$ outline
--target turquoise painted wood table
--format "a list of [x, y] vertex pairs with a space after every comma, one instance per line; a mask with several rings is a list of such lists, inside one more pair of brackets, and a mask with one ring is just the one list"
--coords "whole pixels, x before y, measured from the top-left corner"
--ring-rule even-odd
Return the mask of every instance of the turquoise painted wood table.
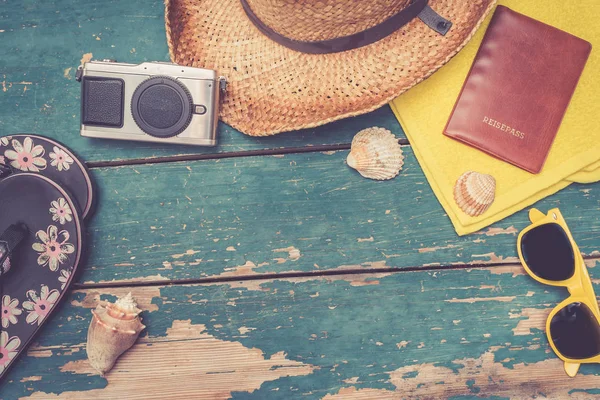
[[[600, 366], [584, 365], [575, 379], [568, 379], [548, 345], [543, 328], [549, 309], [567, 295], [563, 289], [541, 286], [525, 275], [516, 258], [516, 234], [529, 223], [525, 211], [467, 237], [458, 237], [431, 190], [402, 131], [388, 107], [366, 115], [316, 128], [261, 139], [248, 137], [224, 125], [219, 126], [220, 145], [211, 149], [84, 139], [79, 136], [79, 85], [73, 78], [81, 60], [111, 58], [133, 63], [167, 60], [162, 1], [0, 1], [0, 135], [24, 132], [44, 134], [66, 143], [87, 161], [98, 188], [99, 206], [87, 230], [89, 255], [68, 298], [0, 385], [1, 399], [242, 399], [517, 398], [588, 399], [600, 395]], [[139, 300], [147, 330], [104, 378], [93, 371], [86, 359], [86, 336], [93, 309], [100, 300], [111, 300], [130, 292]], [[573, 185], [535, 205], [542, 210], [560, 206], [584, 255], [595, 285], [600, 283], [600, 203], [600, 184]], [[384, 182], [367, 181], [344, 164], [350, 141], [357, 130], [374, 125], [386, 127], [400, 138], [407, 160], [400, 177]]]

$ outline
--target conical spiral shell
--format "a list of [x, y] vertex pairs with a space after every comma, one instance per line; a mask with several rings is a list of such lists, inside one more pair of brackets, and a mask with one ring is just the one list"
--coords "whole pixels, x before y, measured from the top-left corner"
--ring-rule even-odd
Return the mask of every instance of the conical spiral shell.
[[87, 352], [90, 365], [95, 369], [100, 372], [102, 376], [112, 368], [118, 357], [132, 346], [141, 332], [145, 327], [141, 322], [139, 315], [142, 310], [139, 309], [130, 292], [127, 296], [118, 299], [115, 303], [103, 302], [97, 306], [95, 310], [92, 310], [93, 316], [88, 332], [87, 343]]
[[454, 188], [454, 197], [457, 204], [468, 216], [478, 216], [484, 213], [491, 205], [495, 198], [495, 192], [496, 182], [493, 176], [472, 171], [468, 171], [459, 177]]
[[402, 150], [396, 137], [389, 131], [383, 128], [374, 127], [365, 129], [357, 133], [354, 138], [351, 145], [351, 150], [347, 158], [347, 165], [355, 169], [364, 177], [377, 180], [385, 180], [394, 178], [402, 168], [404, 159]]

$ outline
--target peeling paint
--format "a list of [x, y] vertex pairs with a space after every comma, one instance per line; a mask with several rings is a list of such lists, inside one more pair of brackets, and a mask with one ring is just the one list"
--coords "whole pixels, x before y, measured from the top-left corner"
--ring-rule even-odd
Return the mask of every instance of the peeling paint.
[[510, 234], [514, 236], [518, 233], [518, 230], [513, 226], [511, 226], [507, 228], [493, 227], [488, 228], [487, 231], [481, 231], [474, 233], [476, 234], [489, 236], [493, 236], [506, 234]]
[[375, 285], [379, 285], [380, 283], [380, 281], [379, 280], [371, 279], [363, 279], [361, 280], [353, 280], [350, 282], [351, 286], [356, 286], [354, 287], [362, 286]]
[[373, 236], [371, 236], [367, 238], [357, 238], [357, 242], [361, 243], [362, 242], [373, 242], [374, 240]]
[[26, 382], [39, 381], [43, 378], [40, 376], [32, 376], [28, 377], [25, 377], [20, 380], [20, 382]]
[[[240, 393], [233, 396], [265, 398], [275, 389], [287, 399], [303, 394], [312, 399], [309, 381], [319, 382], [325, 377], [327, 384], [313, 386], [321, 397], [344, 386], [354, 386], [359, 390], [384, 390], [393, 393], [394, 398], [447, 398], [447, 385], [432, 386], [437, 382], [446, 381], [460, 386], [462, 396], [479, 387], [484, 374], [496, 377], [498, 365], [509, 369], [521, 362], [529, 365], [555, 357], [547, 352], [547, 345], [538, 329], [543, 328], [545, 317], [532, 324], [530, 337], [511, 330], [516, 327], [525, 328], [525, 320], [530, 318], [527, 308], [554, 301], [552, 295], [540, 289], [528, 297], [527, 278], [496, 277], [490, 274], [495, 267], [456, 271], [392, 273], [386, 280], [370, 273], [358, 274], [362, 280], [378, 280], [382, 286], [374, 290], [367, 288], [353, 290], [350, 286], [356, 275], [270, 279], [252, 279], [258, 282], [256, 289], [269, 293], [255, 293], [229, 288], [230, 283], [172, 286], [161, 288], [161, 298], [154, 299], [161, 311], [150, 319], [149, 329], [160, 336], [142, 336], [132, 351], [146, 346], [158, 353], [153, 356], [145, 353], [157, 366], [159, 354], [172, 367], [179, 368], [180, 359], [196, 355], [188, 351], [196, 347], [199, 340], [208, 340], [204, 335], [248, 348], [259, 348], [264, 359], [283, 350], [293, 355], [284, 357], [308, 365], [325, 365], [336, 370], [329, 376], [323, 369], [313, 376], [259, 384], [260, 389], [252, 395]], [[398, 330], [379, 330], [378, 322], [372, 327], [363, 327], [363, 321], [352, 321], [356, 309], [350, 304], [357, 304], [371, 310], [391, 293], [399, 296], [392, 306], [373, 312], [376, 319], [379, 311], [410, 326], [398, 326]], [[63, 360], [65, 379], [90, 386], [81, 390], [79, 398], [111, 396], [112, 392], [98, 392], [100, 378], [95, 375], [89, 378], [86, 373], [93, 373], [82, 359], [76, 364], [66, 364], [86, 355], [80, 354]], [[238, 353], [229, 352], [227, 345], [219, 343], [219, 362], [229, 363], [230, 369], [214, 371], [201, 378], [212, 382], [213, 377], [221, 389], [230, 375], [240, 374], [253, 375], [257, 368], [252, 364], [239, 366]], [[459, 354], [466, 359], [477, 360], [484, 352], [492, 352], [496, 358], [490, 369], [480, 371], [481, 376], [463, 376], [454, 382], [450, 377], [465, 368], [461, 360], [453, 361], [452, 354]], [[134, 375], [147, 377], [144, 367], [150, 370], [150, 360], [136, 358], [137, 362], [119, 363], [108, 377], [108, 388], [114, 384], [113, 377], [128, 374], [138, 384]], [[394, 392], [395, 374], [411, 382], [408, 388], [415, 390], [432, 380], [430, 397], [420, 392], [414, 396], [398, 387]], [[342, 353], [335, 351], [335, 344], [352, 338], [352, 332], [343, 331], [359, 327], [362, 338]], [[487, 302], [471, 308], [472, 298], [491, 293], [497, 288], [508, 296], [483, 298]], [[414, 308], [416, 303], [423, 307], [409, 311], [410, 315], [423, 313], [428, 317], [409, 320], [402, 319], [406, 312], [397, 309]], [[469, 314], [470, 309], [485, 310], [487, 323], [483, 327], [477, 326], [478, 316]], [[422, 377], [428, 371], [426, 362], [431, 362], [439, 368], [437, 379]], [[386, 265], [380, 262], [341, 266], [353, 269]], [[256, 264], [248, 263], [241, 267], [233, 267], [229, 273], [242, 269], [255, 272]], [[195, 321], [180, 321], [170, 326], [172, 317], [188, 316]], [[187, 342], [187, 346], [163, 348], [170, 341]], [[448, 292], [466, 302], [446, 303]], [[48, 385], [31, 385], [35, 390], [49, 392]], [[86, 301], [80, 293], [76, 293], [79, 302], [93, 304], [93, 299]], [[310, 346], [304, 343], [288, 339], [298, 337], [310, 342]], [[184, 398], [187, 393], [175, 392], [172, 398]], [[54, 360], [61, 360], [61, 351], [54, 350]], [[426, 294], [420, 295], [420, 281], [426, 286]], [[325, 284], [330, 281], [346, 281], [348, 284]], [[288, 384], [298, 387], [298, 392], [290, 391]], [[218, 398], [229, 398], [229, 392], [224, 392]], [[360, 354], [360, 359], [348, 359], [355, 354]], [[201, 398], [203, 392], [189, 392]], [[514, 383], [504, 383], [516, 391]], [[314, 284], [304, 285], [300, 283], [311, 280]], [[41, 374], [45, 382], [50, 374]], [[342, 367], [347, 359], [349, 363], [348, 368]], [[405, 304], [408, 295], [414, 299]], [[40, 375], [34, 370], [27, 375]], [[389, 319], [380, 322], [386, 327]], [[347, 327], [337, 328], [345, 322]], [[401, 367], [403, 373], [394, 371]]]
[[585, 265], [589, 268], [594, 268], [599, 262], [600, 264], [600, 259], [598, 258], [594, 258], [590, 259], [585, 259], [584, 261]]
[[532, 335], [531, 329], [534, 328], [541, 330], [544, 330], [547, 318], [552, 309], [552, 308], [543, 309], [531, 308], [523, 308], [519, 314], [512, 314], [508, 317], [512, 318], [527, 317], [517, 322], [517, 326], [512, 330], [515, 336], [528, 335]]
[[[70, 301], [73, 306], [93, 309], [97, 307], [101, 299], [100, 297], [107, 295], [119, 297], [124, 297], [130, 292], [132, 292], [132, 288], [107, 288], [105, 289], [83, 290], [77, 290], [73, 293], [84, 293], [85, 295], [84, 299], [80, 301], [76, 300]], [[133, 292], [134, 296], [139, 308], [145, 311], [152, 312], [158, 310], [158, 304], [152, 304], [152, 300], [155, 298], [160, 298], [160, 288], [158, 287], [148, 286], [150, 287], [137, 287]]]
[[[253, 392], [266, 382], [275, 380], [282, 377], [309, 375], [319, 367], [288, 359], [284, 351], [275, 354], [266, 359], [260, 349], [244, 347], [240, 342], [219, 340], [206, 332], [205, 326], [192, 324], [190, 320], [175, 320], [167, 331], [167, 342], [162, 337], [158, 340], [151, 339], [152, 345], [138, 343], [120, 357], [115, 366], [106, 376], [108, 383], [104, 388], [81, 391], [66, 391], [56, 395], [35, 391], [28, 399], [44, 399], [53, 398], [60, 399], [125, 398], [127, 393], [164, 393], [165, 387], [169, 387], [169, 398], [189, 398], [192, 393], [194, 398], [229, 398], [232, 392]], [[60, 371], [76, 374], [97, 375], [86, 360], [70, 361], [61, 367]], [[159, 368], [162, 373], [153, 374], [152, 379], [142, 372], [155, 370]], [[177, 376], [177, 384], [173, 385], [173, 376]]]
[[282, 252], [286, 252], [289, 254], [288, 257], [289, 260], [294, 261], [298, 260], [301, 256], [300, 250], [293, 246], [289, 246], [291, 247], [277, 249], [271, 250], [275, 253]]
[[359, 389], [353, 386], [349, 387], [341, 388], [337, 393], [333, 395], [329, 394], [324, 397], [323, 396], [323, 400], [341, 400], [345, 399], [360, 400], [368, 400], [372, 399], [391, 400], [401, 398], [403, 397], [399, 394], [395, 394], [394, 392], [382, 389]]
[[503, 262], [508, 263], [508, 262], [513, 263], [519, 263], [519, 259], [518, 257], [510, 256], [511, 257], [498, 256], [493, 252], [489, 252], [491, 253], [479, 254], [473, 254], [472, 257], [475, 258], [485, 257], [489, 257], [489, 261], [488, 259], [487, 262], [492, 263], [499, 263]]
[[433, 262], [435, 263], [429, 263], [423, 264], [423, 268], [424, 267], [441, 266], [442, 264], [438, 262]]
[[[355, 387], [341, 388], [336, 394], [323, 397], [328, 400], [385, 399], [423, 398], [428, 399], [449, 398], [455, 396], [464, 396], [468, 393], [479, 393], [486, 396], [493, 394], [499, 398], [516, 398], [521, 399], [540, 398], [588, 400], [591, 395], [584, 390], [595, 390], [598, 386], [598, 379], [596, 375], [586, 375], [580, 374], [567, 384], [560, 359], [553, 358], [535, 363], [518, 363], [509, 368], [496, 361], [492, 351], [487, 351], [477, 359], [471, 358], [457, 359], [453, 363], [461, 367], [456, 371], [446, 367], [433, 364], [420, 364], [400, 368], [390, 373], [390, 381], [395, 387], [395, 391], [383, 389], [359, 389]], [[580, 392], [572, 391], [573, 387], [577, 387]]]
[[[472, 257], [472, 252], [506, 256], [515, 255], [513, 228], [526, 221], [526, 211], [504, 220], [504, 231], [487, 230], [476, 236], [457, 237], [429, 187], [408, 145], [402, 191], [394, 184], [348, 179], [343, 163], [346, 151], [286, 155], [282, 158], [254, 157], [155, 164], [94, 169], [104, 204], [89, 226], [90, 237], [104, 240], [108, 245], [94, 247], [79, 280], [113, 287], [128, 282], [207, 279], [236, 272], [253, 281], [204, 285], [178, 284], [144, 296], [144, 308], [156, 304], [147, 321], [152, 337], [144, 335], [106, 380], [96, 375], [87, 377], [85, 362], [66, 364], [85, 357], [85, 336], [91, 307], [125, 289], [111, 288], [71, 293], [37, 339], [55, 348], [30, 346], [30, 350], [51, 358], [22, 357], [9, 376], [14, 379], [0, 397], [15, 398], [37, 392], [36, 397], [55, 398], [62, 391], [72, 391], [61, 397], [140, 398], [154, 387], [161, 398], [320, 398], [330, 392], [344, 398], [411, 398], [486, 397], [497, 393], [491, 382], [502, 386], [497, 395], [515, 398], [566, 398], [568, 389], [585, 390], [585, 385], [565, 377], [558, 362], [536, 370], [535, 362], [551, 358], [542, 331], [546, 319], [528, 315], [527, 308], [546, 308], [564, 294], [564, 289], [545, 287], [524, 276], [519, 263], [474, 271], [400, 272], [401, 268], [474, 262], [484, 264], [489, 257]], [[36, 6], [6, 3], [8, 46], [23, 50], [7, 58], [9, 72], [20, 57], [26, 69], [3, 82], [8, 127], [23, 114], [38, 114], [43, 103], [47, 114], [38, 116], [33, 127], [52, 121], [56, 139], [68, 142], [74, 97], [60, 94], [75, 90], [76, 57], [85, 51], [117, 47], [117, 53], [135, 52], [131, 44], [141, 48], [133, 57], [141, 62], [145, 47], [164, 35], [164, 11], [157, 2], [115, 2], [109, 6], [62, 1]], [[375, 119], [403, 135], [388, 107], [382, 113], [338, 125], [325, 140], [318, 129], [266, 142], [269, 148], [344, 142], [365, 121]], [[559, 204], [579, 216], [578, 232], [596, 233], [599, 219], [596, 190], [573, 185], [543, 204]], [[79, 142], [80, 154], [93, 162], [178, 154], [187, 151], [149, 146], [96, 146], [96, 151]], [[249, 139], [226, 126], [225, 135], [235, 139], [220, 146], [224, 152], [264, 149], [264, 142]], [[345, 268], [367, 273], [279, 280], [276, 273], [314, 273]], [[50, 43], [65, 45], [57, 57], [45, 57], [49, 68], [34, 68], [41, 55], [26, 49]], [[483, 296], [516, 296], [512, 302], [449, 304], [443, 300]], [[394, 273], [375, 275], [367, 269], [387, 264], [369, 265], [362, 261], [386, 259], [392, 252]], [[489, 347], [495, 358], [464, 374], [466, 360], [479, 360]], [[531, 381], [514, 377], [499, 364], [503, 358], [508, 369], [521, 362], [532, 364], [518, 370]], [[170, 257], [193, 247], [207, 252], [203, 264], [194, 256]], [[288, 252], [272, 253], [272, 248], [300, 245], [296, 261]], [[112, 29], [122, 21], [142, 24], [144, 29]], [[581, 374], [592, 375], [598, 388], [598, 366], [585, 366]], [[599, 242], [593, 235], [581, 244], [587, 252]], [[312, 364], [324, 366], [322, 375], [309, 370]], [[15, 84], [20, 78], [36, 82], [35, 86]], [[319, 339], [308, 343], [302, 340], [314, 332]], [[295, 378], [289, 371], [300, 368], [306, 373]], [[598, 391], [572, 395], [591, 399]], [[165, 194], [180, 193], [179, 199], [164, 200]], [[338, 186], [345, 187], [319, 198], [320, 194]], [[357, 245], [358, 239], [372, 237], [372, 242]], [[103, 44], [90, 36], [103, 32]], [[237, 253], [225, 253], [228, 245], [235, 245]], [[186, 193], [193, 197], [194, 205], [184, 202]], [[434, 249], [450, 243], [461, 248]], [[399, 194], [399, 200], [391, 203], [389, 194]], [[513, 341], [495, 353], [491, 348]], [[419, 246], [436, 250], [420, 254]], [[266, 218], [273, 224], [255, 226]], [[31, 23], [40, 25], [31, 36]], [[598, 261], [585, 260], [590, 269]], [[330, 337], [324, 340], [322, 330], [328, 330]], [[147, 380], [162, 380], [162, 387]], [[261, 273], [275, 277], [266, 281]], [[334, 373], [324, 371], [339, 365]]]
[[48, 358], [53, 356], [53, 354], [52, 350], [48, 349], [44, 350], [39, 350], [41, 349], [31, 346], [27, 351], [27, 355], [32, 357], [39, 358]]
[[239, 330], [240, 334], [245, 335], [245, 334], [254, 330], [256, 330], [256, 328], [251, 328], [243, 326], [239, 328], [238, 327], [238, 332]]
[[445, 246], [440, 246], [425, 248], [419, 248], [418, 251], [420, 253], [425, 253], [434, 252], [438, 250], [449, 249], [460, 247], [457, 245], [449, 244]]
[[[330, 282], [337, 281], [345, 281], [349, 282], [351, 286], [361, 286], [376, 285], [380, 284], [380, 279], [388, 276], [393, 273], [387, 273], [367, 274], [345, 274], [339, 275], [317, 276], [299, 277], [289, 278], [285, 277], [274, 279], [277, 281], [296, 282], [296, 283], [312, 281], [326, 281]], [[235, 277], [236, 276], [254, 276], [259, 279], [233, 281], [225, 283], [233, 288], [244, 288], [250, 290], [264, 291], [269, 290], [261, 285], [272, 280], [260, 280], [260, 273], [253, 270], [258, 267], [253, 261], [247, 261], [244, 265], [226, 268], [224, 273], [210, 277], [215, 279]], [[376, 262], [367, 262], [360, 265], [343, 265], [329, 270], [336, 271], [353, 270], [359, 268], [385, 268], [386, 264], [383, 260]], [[207, 285], [222, 285], [222, 283], [216, 282]], [[291, 270], [287, 272], [298, 272], [300, 271]]]
[[90, 51], [90, 53], [84, 53], [80, 61], [80, 65], [82, 65], [86, 63], [87, 62], [91, 61], [93, 57], [93, 55]]
[[525, 271], [521, 265], [517, 265], [507, 265], [495, 266], [489, 269], [490, 272], [495, 275], [512, 274], [513, 278], [518, 276], [527, 275]]
[[172, 258], [177, 259], [181, 258], [185, 256], [191, 256], [196, 254], [200, 252], [192, 249], [188, 249], [185, 253], [177, 254], [175, 254], [171, 256]]
[[[25, 81], [15, 82], [6, 82], [6, 80], [1, 81], [3, 93], [4, 92], [8, 92], [8, 88], [12, 88], [13, 85], [24, 85], [23, 91], [26, 92], [27, 90], [27, 85], [31, 85], [34, 83], [32, 82]], [[5, 79], [6, 75], [4, 75]]]
[[509, 302], [513, 301], [516, 297], [517, 296], [497, 296], [499, 297], [481, 298], [470, 298], [460, 299], [454, 298], [449, 300], [445, 300], [445, 302], [452, 303], [470, 303], [470, 304], [478, 302], [492, 301], [505, 302]]

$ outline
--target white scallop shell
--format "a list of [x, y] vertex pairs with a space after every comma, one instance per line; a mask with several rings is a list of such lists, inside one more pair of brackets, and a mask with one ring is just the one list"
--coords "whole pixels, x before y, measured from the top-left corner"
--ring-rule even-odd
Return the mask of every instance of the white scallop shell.
[[474, 216], [478, 216], [484, 213], [491, 205], [495, 198], [495, 192], [496, 182], [493, 176], [472, 171], [467, 171], [459, 177], [454, 188], [454, 198], [457, 204], [467, 215]]
[[357, 133], [354, 138], [351, 145], [351, 150], [347, 158], [347, 165], [355, 169], [364, 177], [377, 180], [385, 180], [394, 178], [402, 168], [404, 159], [402, 150], [396, 137], [389, 131], [383, 128], [374, 127], [365, 129]]

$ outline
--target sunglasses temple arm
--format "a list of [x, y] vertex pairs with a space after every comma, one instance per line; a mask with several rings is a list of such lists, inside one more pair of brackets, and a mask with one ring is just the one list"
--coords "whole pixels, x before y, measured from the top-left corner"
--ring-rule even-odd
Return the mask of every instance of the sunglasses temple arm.
[[529, 218], [531, 223], [534, 223], [546, 217], [547, 216], [540, 211], [534, 208], [531, 208], [529, 212]]
[[574, 377], [576, 376], [579, 369], [580, 365], [579, 363], [572, 363], [564, 361], [564, 369], [568, 376], [570, 377]]

